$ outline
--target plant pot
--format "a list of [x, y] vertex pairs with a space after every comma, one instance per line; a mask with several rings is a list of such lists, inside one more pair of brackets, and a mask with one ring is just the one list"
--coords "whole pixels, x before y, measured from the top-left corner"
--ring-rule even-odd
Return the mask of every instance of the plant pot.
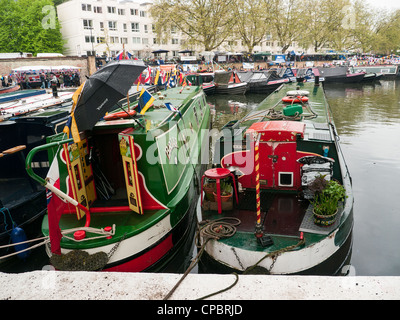
[[207, 184], [203, 186], [203, 189], [205, 193], [205, 199], [209, 201], [214, 201], [214, 196], [213, 194], [215, 190], [215, 184]]
[[313, 209], [314, 223], [317, 225], [323, 227], [328, 227], [334, 224], [335, 223], [338, 211], [338, 208], [335, 213], [331, 215], [317, 215]]
[[[225, 196], [221, 194], [221, 202], [228, 202], [231, 197], [232, 197], [232, 193], [228, 195], [225, 195]], [[217, 193], [213, 192], [214, 200], [216, 203], [218, 200], [218, 198]]]

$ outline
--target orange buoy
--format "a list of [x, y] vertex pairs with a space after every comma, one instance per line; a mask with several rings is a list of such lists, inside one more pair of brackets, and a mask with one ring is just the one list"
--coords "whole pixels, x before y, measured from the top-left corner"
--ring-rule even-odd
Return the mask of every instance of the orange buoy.
[[108, 121], [110, 120], [125, 119], [123, 118], [133, 117], [135, 116], [137, 112], [134, 110], [130, 110], [132, 111], [122, 111], [114, 113], [109, 114], [104, 116], [104, 120]]
[[282, 101], [286, 103], [299, 103], [304, 102], [302, 103], [308, 102], [309, 98], [304, 96], [296, 96], [298, 97], [291, 96], [287, 96], [283, 98], [282, 97]]

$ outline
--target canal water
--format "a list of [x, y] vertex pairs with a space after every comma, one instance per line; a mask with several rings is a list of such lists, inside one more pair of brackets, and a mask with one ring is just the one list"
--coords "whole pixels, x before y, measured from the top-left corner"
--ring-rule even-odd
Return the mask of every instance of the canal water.
[[[351, 274], [358, 276], [400, 276], [400, 251], [397, 246], [400, 241], [400, 206], [398, 202], [400, 198], [400, 146], [399, 142], [400, 132], [400, 81], [390, 80], [374, 84], [354, 85], [331, 85], [325, 89], [326, 95], [332, 111], [337, 130], [341, 139], [341, 146], [353, 179], [353, 190], [355, 199], [354, 210], [353, 252], [351, 263]], [[266, 95], [255, 94], [243, 96], [207, 96], [208, 103], [212, 106], [211, 127], [219, 129], [230, 120], [240, 119], [259, 104], [264, 99]], [[42, 247], [35, 249], [25, 264], [18, 263], [9, 266], [5, 269], [0, 266], [0, 271], [13, 272], [19, 272], [39, 270], [49, 262]]]

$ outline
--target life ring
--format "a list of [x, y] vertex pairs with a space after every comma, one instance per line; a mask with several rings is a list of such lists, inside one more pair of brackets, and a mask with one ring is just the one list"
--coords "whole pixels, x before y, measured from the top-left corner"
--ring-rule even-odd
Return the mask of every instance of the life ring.
[[287, 96], [307, 96], [311, 93], [309, 91], [303, 90], [292, 90], [294, 91], [289, 91], [287, 92]]
[[136, 110], [132, 110], [128, 111], [122, 111], [105, 115], [104, 118], [104, 120], [108, 121], [112, 120], [123, 119], [130, 117], [134, 117], [137, 113]]
[[304, 103], [309, 101], [309, 99], [308, 97], [300, 96], [295, 97], [293, 96], [287, 96], [283, 98], [282, 97], [282, 101], [286, 103]]

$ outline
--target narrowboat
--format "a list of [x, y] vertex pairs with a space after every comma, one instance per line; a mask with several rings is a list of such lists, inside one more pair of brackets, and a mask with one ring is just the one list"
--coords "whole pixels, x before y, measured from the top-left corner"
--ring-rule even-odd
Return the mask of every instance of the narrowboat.
[[215, 92], [217, 94], [229, 94], [236, 95], [245, 94], [248, 89], [248, 82], [242, 82], [239, 78], [236, 72], [220, 70], [216, 70], [214, 74]]
[[334, 83], [359, 83], [363, 80], [365, 76], [365, 72], [361, 72], [349, 73], [349, 68], [347, 67], [334, 67], [330, 68], [322, 67], [318, 67], [319, 73], [321, 77], [324, 77], [324, 86], [325, 84]]
[[[205, 171], [202, 183], [204, 194], [201, 203], [201, 220], [197, 245], [204, 250], [201, 256], [199, 267], [200, 272], [207, 272], [250, 274], [257, 273], [280, 275], [339, 275], [343, 267], [349, 263], [351, 257], [353, 220], [353, 198], [351, 177], [339, 144], [339, 139], [322, 86], [317, 81], [287, 84], [272, 93], [255, 109], [240, 120], [231, 121], [223, 127], [221, 136], [215, 145], [214, 168]], [[345, 193], [335, 202], [337, 209], [329, 221], [322, 220], [314, 213], [317, 203], [317, 193], [314, 185], [318, 182], [327, 185], [336, 184]], [[286, 102], [291, 97], [299, 103]], [[214, 197], [210, 196], [210, 187]]]
[[[41, 233], [41, 222], [47, 210], [45, 189], [38, 183], [29, 177], [25, 169], [25, 159], [30, 150], [46, 142], [46, 137], [62, 131], [68, 119], [71, 104], [67, 103], [50, 109], [38, 111], [23, 116], [15, 117], [5, 121], [0, 121], [0, 206], [0, 245], [4, 246], [16, 240], [13, 236], [16, 230], [20, 230], [29, 239], [37, 238]], [[40, 154], [31, 165], [35, 167], [35, 172], [40, 176], [45, 177], [49, 168], [48, 154]], [[12, 255], [17, 251], [12, 247], [2, 247], [0, 251], [0, 263], [7, 261], [3, 257]], [[29, 252], [18, 253], [18, 257], [23, 259], [28, 256]]]
[[[44, 236], [49, 236], [50, 245], [47, 249], [51, 264], [58, 270], [97, 270], [127, 272], [152, 272], [178, 270], [180, 263], [183, 269], [193, 247], [193, 238], [197, 221], [195, 211], [197, 200], [200, 194], [198, 181], [204, 166], [200, 161], [202, 144], [207, 142], [204, 134], [209, 125], [209, 107], [206, 103], [204, 92], [197, 86], [173, 88], [152, 95], [144, 91], [137, 103], [122, 104], [117, 102], [107, 115], [98, 113], [93, 126], [84, 130], [78, 130], [79, 140], [64, 133], [48, 138], [48, 143], [33, 150], [28, 156], [26, 163], [28, 173], [48, 189], [48, 213], [43, 221], [42, 230]], [[112, 94], [105, 93], [110, 86], [114, 89], [121, 84], [134, 82], [146, 66], [140, 61], [123, 60], [109, 63], [90, 77], [83, 86], [71, 113], [72, 122], [78, 120], [78, 107], [88, 108], [88, 100], [84, 97], [101, 78], [107, 80], [92, 94], [95, 111], [112, 98]], [[49, 152], [52, 163], [46, 180], [37, 177], [31, 167], [35, 154], [45, 149]], [[118, 64], [130, 68], [111, 75], [107, 68], [119, 68]], [[95, 115], [90, 111], [85, 111], [90, 115]]]

